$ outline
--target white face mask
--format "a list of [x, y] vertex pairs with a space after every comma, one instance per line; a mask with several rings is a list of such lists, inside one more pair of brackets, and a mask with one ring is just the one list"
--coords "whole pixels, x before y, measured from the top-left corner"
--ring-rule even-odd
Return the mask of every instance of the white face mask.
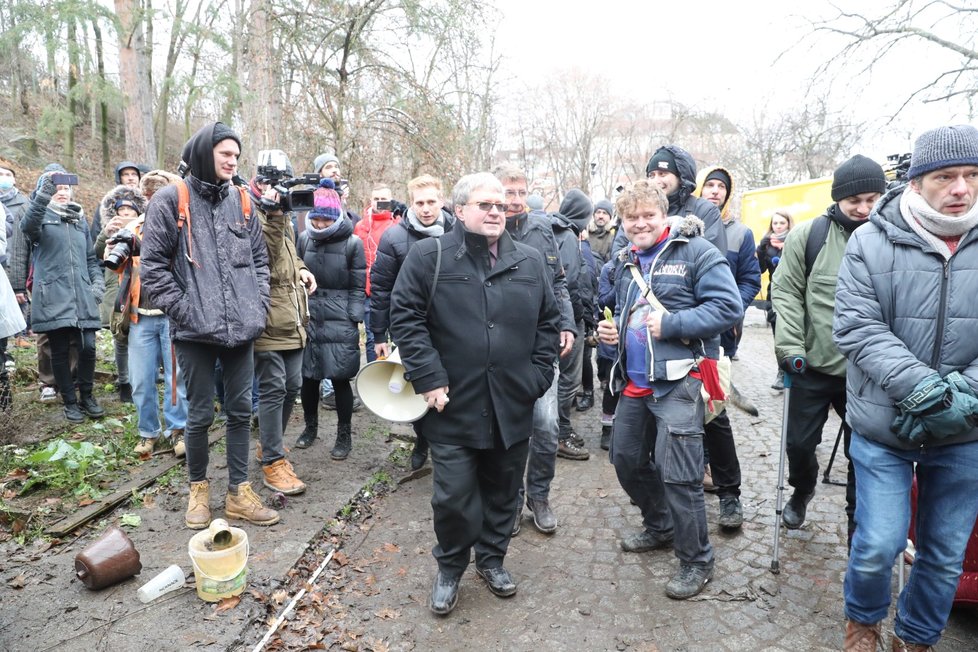
[[14, 177], [10, 176], [0, 176], [0, 191], [6, 191], [14, 187]]

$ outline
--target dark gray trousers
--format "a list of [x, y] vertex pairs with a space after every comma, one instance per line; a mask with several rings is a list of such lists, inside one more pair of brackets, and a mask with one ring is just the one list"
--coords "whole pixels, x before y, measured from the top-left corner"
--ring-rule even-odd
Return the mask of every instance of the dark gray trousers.
[[262, 450], [262, 465], [266, 466], [285, 457], [283, 438], [297, 396], [302, 385], [301, 371], [303, 358], [303, 348], [281, 351], [258, 351], [254, 352], [255, 374], [258, 380], [259, 405], [258, 409], [260, 438]]
[[235, 486], [247, 481], [248, 468], [252, 389], [254, 373], [253, 343], [231, 348], [211, 344], [177, 341], [175, 345], [179, 366], [185, 382], [188, 404], [188, 415], [185, 433], [186, 456], [190, 483], [207, 480], [207, 468], [209, 459], [208, 430], [214, 419], [214, 370], [216, 361], [220, 360], [224, 374], [226, 425], [226, 444], [229, 485]]

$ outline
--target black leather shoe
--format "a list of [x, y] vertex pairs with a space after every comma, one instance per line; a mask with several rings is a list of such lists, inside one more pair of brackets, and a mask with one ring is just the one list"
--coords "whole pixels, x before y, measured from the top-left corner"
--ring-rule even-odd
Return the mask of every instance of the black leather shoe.
[[434, 581], [430, 597], [430, 608], [432, 612], [438, 615], [447, 615], [454, 609], [458, 601], [458, 592], [460, 577], [451, 577], [439, 569]]
[[806, 517], [807, 506], [814, 496], [814, 492], [806, 494], [800, 492], [796, 490], [785, 506], [782, 515], [782, 521], [788, 529], [798, 529], [803, 525]]
[[427, 460], [428, 456], [428, 443], [423, 435], [417, 435], [416, 440], [410, 459], [410, 465], [412, 470], [415, 471], [421, 468]]
[[600, 440], [600, 448], [604, 450], [609, 450], [612, 436], [612, 426], [602, 426], [602, 430]]
[[505, 568], [501, 567], [495, 568], [476, 568], [477, 574], [485, 580], [490, 591], [495, 595], [499, 597], [509, 597], [513, 595], [517, 592], [517, 586], [510, 574]]

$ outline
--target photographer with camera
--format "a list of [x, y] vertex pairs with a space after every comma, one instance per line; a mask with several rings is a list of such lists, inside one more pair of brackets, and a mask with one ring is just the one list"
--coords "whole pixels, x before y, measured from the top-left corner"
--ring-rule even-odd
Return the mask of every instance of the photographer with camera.
[[[113, 336], [117, 377], [116, 384], [120, 402], [133, 403], [133, 397], [129, 374], [128, 341], [127, 333], [119, 328], [120, 314], [117, 308], [117, 299], [119, 292], [119, 275], [116, 270], [126, 262], [129, 254], [110, 256], [118, 244], [112, 243], [107, 248], [107, 241], [113, 238], [117, 232], [129, 228], [129, 224], [145, 211], [146, 201], [137, 187], [126, 185], [119, 185], [106, 194], [100, 203], [99, 212], [106, 220], [101, 232], [92, 231], [96, 235], [94, 248], [97, 258], [103, 261], [104, 267], [105, 295], [100, 306], [100, 312], [102, 327], [111, 331]], [[125, 247], [124, 240], [117, 243]]]
[[[185, 387], [173, 361], [168, 321], [162, 311], [152, 304], [140, 286], [140, 248], [148, 199], [141, 191], [120, 185], [103, 199], [101, 211], [108, 221], [96, 243], [96, 254], [103, 259], [107, 272], [117, 279], [118, 295], [109, 307], [112, 311], [110, 320], [113, 337], [125, 340], [131, 381], [132, 401], [136, 407], [138, 433], [140, 438], [133, 451], [140, 456], [153, 454], [161, 435], [170, 442], [175, 456], [182, 457], [186, 453], [183, 435], [187, 418], [187, 404]], [[162, 428], [159, 416], [160, 402], [156, 382], [160, 358], [163, 362], [164, 376], [163, 411], [166, 427]], [[175, 177], [163, 171], [155, 171], [154, 175], [168, 181], [167, 177]]]
[[308, 297], [316, 288], [316, 279], [296, 253], [296, 240], [291, 219], [293, 210], [313, 208], [313, 189], [303, 177], [294, 178], [291, 164], [281, 150], [264, 150], [258, 154], [258, 173], [250, 182], [253, 198], [258, 190], [257, 204], [269, 258], [270, 298], [266, 328], [255, 343], [255, 371], [258, 381], [259, 442], [256, 457], [262, 466], [264, 486], [287, 495], [299, 494], [305, 491], [305, 484], [297, 477], [291, 464], [285, 457], [283, 435], [302, 384], [303, 351], [307, 340], [306, 326], [309, 320]]
[[[82, 206], [72, 201], [72, 186], [79, 182], [76, 175], [59, 172], [46, 172], [40, 178], [28, 212], [21, 221], [20, 227], [33, 246], [33, 270], [34, 281], [32, 323], [34, 332], [47, 334], [50, 343], [53, 374], [63, 401], [65, 418], [74, 423], [83, 422], [86, 416], [100, 418], [105, 414], [92, 395], [96, 357], [95, 334], [100, 325], [98, 306], [104, 293], [104, 280], [93, 248]], [[79, 359], [76, 376], [80, 397], [76, 394], [69, 363], [69, 350], [72, 338], [79, 339]]]

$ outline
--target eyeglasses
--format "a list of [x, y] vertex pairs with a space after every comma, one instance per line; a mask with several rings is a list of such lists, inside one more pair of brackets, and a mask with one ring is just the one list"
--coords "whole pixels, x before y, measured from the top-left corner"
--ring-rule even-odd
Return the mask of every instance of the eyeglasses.
[[507, 205], [503, 203], [483, 202], [469, 202], [465, 205], [474, 205], [480, 210], [487, 213], [494, 208], [499, 212], [505, 212]]

